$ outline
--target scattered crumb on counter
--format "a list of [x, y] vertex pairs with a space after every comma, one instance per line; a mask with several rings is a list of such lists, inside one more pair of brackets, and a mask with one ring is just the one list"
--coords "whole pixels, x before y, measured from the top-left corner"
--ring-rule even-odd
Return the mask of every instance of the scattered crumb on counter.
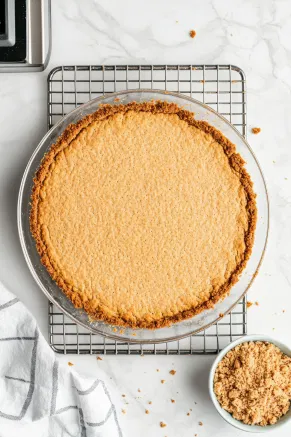
[[189, 410], [192, 412], [192, 411], [191, 407]]
[[114, 100], [114, 102], [119, 102], [120, 100], [120, 98], [116, 97]]
[[176, 374], [176, 370], [173, 369], [168, 372], [172, 375], [175, 375]]
[[119, 331], [119, 334], [122, 334], [120, 335], [124, 334], [125, 331], [122, 329]]
[[161, 369], [156, 369], [157, 372], [161, 371], [159, 370]]
[[121, 410], [123, 414], [126, 414], [126, 410], [123, 409]]
[[161, 421], [160, 423], [160, 427], [163, 428], [167, 426], [164, 422]]
[[195, 30], [191, 30], [189, 31], [189, 35], [191, 38], [195, 38], [196, 34], [196, 31]]
[[203, 422], [199, 421], [201, 422], [198, 422], [199, 426], [203, 426]]
[[224, 314], [223, 313], [219, 313], [219, 317], [224, 317]]
[[187, 416], [190, 416], [190, 412], [187, 412]]
[[259, 302], [257, 301], [255, 301], [255, 305], [258, 306], [259, 306]]
[[282, 310], [283, 313], [285, 313], [285, 310]]
[[99, 361], [102, 361], [103, 359], [99, 356], [98, 355], [96, 359]]
[[132, 336], [136, 336], [137, 334], [136, 333], [132, 333]]
[[257, 134], [259, 134], [261, 132], [261, 128], [257, 127], [253, 127], [252, 129], [252, 133]]
[[124, 394], [122, 394], [122, 397], [126, 397], [126, 395]]
[[68, 362], [69, 367], [70, 366], [74, 366], [75, 365], [71, 362]]
[[233, 80], [230, 82], [235, 83], [241, 82], [238, 80]]
[[117, 332], [117, 328], [113, 328], [112, 330], [113, 332]]
[[146, 409], [145, 412], [145, 414], [149, 414], [149, 410]]
[[176, 401], [173, 399], [171, 399], [171, 403], [175, 403]]
[[151, 405], [152, 403], [152, 401], [149, 401], [148, 404]]
[[205, 82], [205, 80], [199, 80], [201, 81], [199, 82], [204, 84]]
[[250, 308], [253, 304], [253, 302], [249, 301], [247, 301], [247, 308]]
[[163, 380], [162, 378], [161, 383], [164, 384], [165, 382], [164, 378]]

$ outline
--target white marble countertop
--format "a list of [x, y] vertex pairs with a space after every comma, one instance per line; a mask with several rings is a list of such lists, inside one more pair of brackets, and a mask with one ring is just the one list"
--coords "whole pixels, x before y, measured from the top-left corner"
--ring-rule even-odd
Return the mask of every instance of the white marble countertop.
[[[146, 0], [110, 0], [52, 0], [52, 54], [48, 68], [42, 73], [0, 74], [0, 103], [1, 149], [0, 170], [1, 279], [7, 288], [19, 296], [35, 316], [43, 333], [47, 336], [47, 301], [35, 283], [26, 265], [19, 245], [16, 221], [16, 208], [18, 191], [23, 171], [31, 154], [46, 131], [46, 77], [52, 67], [69, 64], [184, 64], [194, 63], [232, 64], [240, 66], [246, 72], [248, 92], [248, 139], [265, 173], [271, 204], [271, 224], [268, 248], [262, 267], [249, 293], [250, 300], [259, 302], [259, 306], [252, 306], [248, 312], [248, 333], [265, 333], [290, 344], [291, 316], [291, 248], [291, 199], [291, 144], [291, 4], [289, 0], [244, 1], [232, 0]], [[125, 436], [189, 437], [195, 434], [202, 437], [242, 436], [243, 432], [234, 429], [224, 422], [215, 411], [208, 396], [207, 385], [208, 371], [214, 358], [210, 356], [124, 357], [107, 356], [100, 362], [93, 356], [66, 356], [59, 359], [73, 362], [77, 370], [96, 375], [101, 367], [117, 386], [117, 410], [125, 409], [127, 414], [119, 415]], [[291, 422], [284, 429], [273, 432], [273, 436], [284, 436], [291, 432]], [[250, 131], [254, 125], [262, 128], [260, 135], [253, 135]], [[197, 35], [195, 39], [188, 38], [189, 29], [196, 29]], [[163, 430], [158, 425], [161, 420], [168, 424]], [[177, 372], [175, 376], [168, 375], [173, 367]], [[177, 399], [175, 405], [170, 402], [171, 398]], [[147, 407], [151, 414], [144, 414]], [[165, 379], [166, 383], [162, 385], [160, 379]]]

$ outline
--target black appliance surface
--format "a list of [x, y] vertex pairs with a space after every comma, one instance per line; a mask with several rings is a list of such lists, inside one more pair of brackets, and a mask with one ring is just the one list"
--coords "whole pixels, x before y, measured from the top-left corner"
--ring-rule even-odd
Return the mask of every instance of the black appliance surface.
[[26, 14], [27, 5], [26, 0], [0, 0], [0, 63], [11, 62], [24, 62], [26, 58], [27, 45]]

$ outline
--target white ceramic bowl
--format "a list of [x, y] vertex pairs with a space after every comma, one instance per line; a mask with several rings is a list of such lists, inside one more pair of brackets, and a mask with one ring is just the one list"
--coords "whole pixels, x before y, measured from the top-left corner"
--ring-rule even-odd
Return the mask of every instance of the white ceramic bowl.
[[229, 351], [238, 345], [242, 343], [248, 342], [263, 341], [267, 342], [272, 343], [280, 349], [286, 355], [291, 357], [291, 349], [285, 345], [274, 339], [270, 337], [263, 335], [247, 335], [231, 343], [219, 353], [212, 366], [210, 371], [209, 380], [209, 390], [210, 396], [214, 405], [219, 413], [225, 421], [237, 428], [244, 431], [248, 432], [257, 433], [261, 433], [268, 432], [283, 426], [287, 422], [291, 419], [291, 407], [286, 415], [282, 416], [275, 424], [266, 426], [265, 427], [254, 425], [247, 425], [240, 421], [234, 419], [232, 415], [222, 408], [219, 403], [214, 392], [213, 385], [215, 372], [218, 364]]

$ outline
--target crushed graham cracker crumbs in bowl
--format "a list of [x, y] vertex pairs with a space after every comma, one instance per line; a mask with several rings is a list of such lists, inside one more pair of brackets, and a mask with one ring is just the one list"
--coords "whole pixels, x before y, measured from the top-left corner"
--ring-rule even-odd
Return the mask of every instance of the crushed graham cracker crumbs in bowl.
[[[212, 401], [218, 412], [226, 422], [243, 431], [257, 433], [263, 433], [282, 426], [291, 419], [291, 386], [289, 380], [291, 369], [291, 349], [285, 345], [276, 340], [264, 335], [248, 335], [233, 342], [219, 353], [211, 368], [209, 378], [209, 390]], [[262, 401], [263, 396], [272, 397], [271, 402], [267, 409]], [[252, 390], [247, 388], [248, 383], [252, 384]], [[254, 389], [254, 385], [258, 385], [258, 390]], [[240, 372], [242, 377], [238, 379]], [[274, 390], [270, 389], [273, 384]], [[262, 361], [262, 365], [257, 364]], [[259, 391], [259, 396], [255, 396]], [[238, 395], [234, 399], [233, 395]]]

